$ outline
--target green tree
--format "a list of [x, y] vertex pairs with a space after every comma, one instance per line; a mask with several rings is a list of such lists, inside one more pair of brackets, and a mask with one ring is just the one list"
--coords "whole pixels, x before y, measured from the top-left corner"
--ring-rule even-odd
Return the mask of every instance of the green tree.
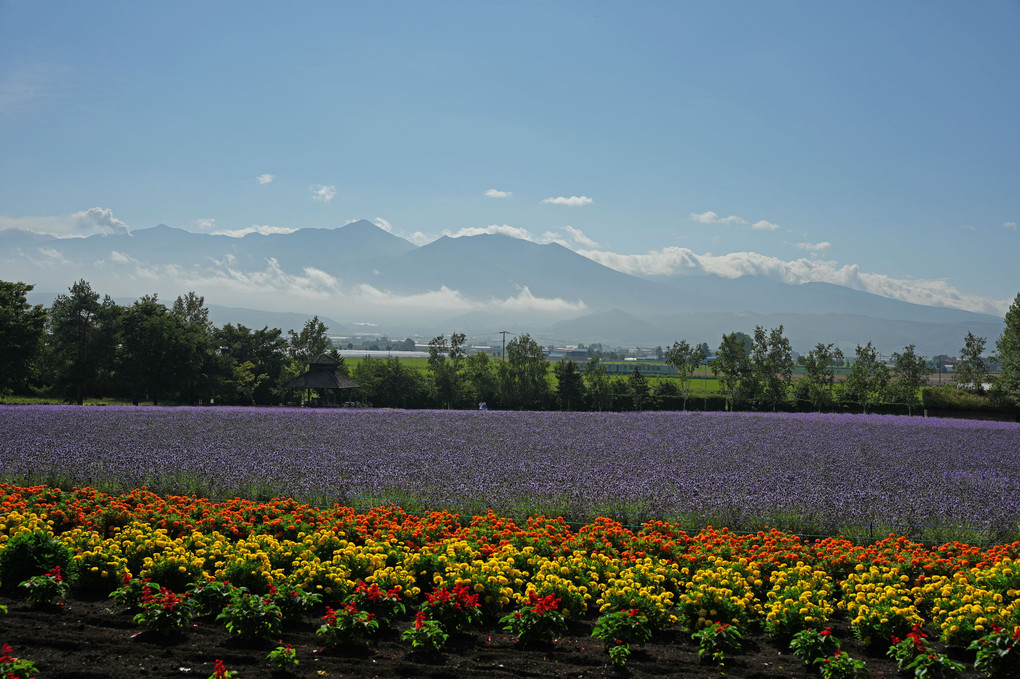
[[680, 383], [680, 390], [683, 401], [683, 408], [685, 411], [693, 375], [698, 366], [708, 357], [707, 349], [702, 345], [692, 348], [685, 339], [674, 343], [665, 353], [665, 363], [673, 367], [677, 370]]
[[647, 379], [636, 365], [628, 378], [628, 387], [633, 403], [635, 410], [640, 411], [644, 410], [648, 405], [650, 401], [650, 394], [649, 385]]
[[753, 396], [758, 403], [776, 411], [779, 403], [786, 400], [794, 366], [790, 342], [783, 334], [783, 325], [766, 332], [762, 326], [755, 326], [751, 357], [751, 363], [754, 386]]
[[751, 340], [746, 334], [738, 332], [724, 334], [715, 358], [710, 365], [713, 375], [723, 375], [720, 381], [722, 390], [726, 398], [728, 409], [733, 410], [737, 408], [751, 390], [748, 383], [753, 377], [753, 373], [750, 358]]
[[218, 384], [233, 379], [234, 374], [216, 355], [214, 348], [214, 325], [208, 320], [209, 312], [204, 303], [204, 298], [189, 291], [186, 295], [177, 297], [170, 311], [171, 315], [180, 322], [182, 333], [186, 336], [181, 338], [181, 347], [188, 347], [178, 358], [179, 362], [176, 367], [176, 379], [180, 400], [184, 402], [207, 402], [216, 394]]
[[181, 385], [177, 367], [183, 362], [188, 362], [194, 349], [193, 340], [181, 319], [173, 315], [158, 299], [158, 295], [145, 295], [126, 309], [123, 320], [121, 376], [136, 406], [141, 400], [151, 399], [154, 405], [178, 396]]
[[556, 391], [560, 406], [564, 410], [571, 411], [584, 402], [584, 383], [582, 374], [576, 362], [572, 360], [561, 360], [554, 365], [554, 372], [557, 379]]
[[[255, 405], [270, 405], [280, 403], [282, 396], [281, 385], [285, 367], [288, 363], [288, 343], [279, 327], [271, 329], [267, 326], [259, 330], [252, 330], [241, 324], [235, 326], [229, 323], [213, 331], [213, 343], [216, 348], [216, 355], [229, 361], [232, 369], [246, 362], [253, 363], [252, 371], [256, 378], [264, 374], [265, 379], [258, 380], [250, 396]], [[245, 392], [241, 384], [233, 380], [222, 385], [220, 399], [230, 402], [247, 402]], [[294, 371], [295, 375], [305, 368], [299, 363]]]
[[798, 356], [798, 363], [805, 368], [808, 399], [819, 412], [832, 401], [833, 397], [832, 391], [835, 378], [834, 364], [841, 362], [844, 357], [842, 351], [838, 348], [833, 349], [833, 343], [827, 344], [818, 343], [807, 355]]
[[869, 341], [865, 347], [857, 345], [855, 349], [855, 358], [847, 378], [844, 384], [844, 392], [846, 399], [861, 406], [863, 412], [867, 413], [869, 407], [880, 402], [889, 380], [889, 372], [885, 364], [878, 359], [877, 352]]
[[500, 389], [500, 398], [504, 407], [511, 409], [542, 410], [550, 396], [550, 386], [546, 377], [548, 368], [544, 352], [541, 346], [526, 333], [511, 340], [506, 347], [507, 359], [499, 365], [498, 370]]
[[43, 353], [47, 313], [41, 305], [33, 306], [28, 303], [27, 296], [34, 286], [19, 282], [0, 281], [0, 396], [9, 393], [14, 389], [23, 388], [32, 371], [35, 360]]
[[994, 386], [994, 395], [1000, 401], [1014, 407], [1020, 407], [1020, 294], [1018, 294], [1005, 315], [1005, 328], [1002, 335], [998, 338], [996, 345], [1001, 368], [999, 377]]
[[960, 353], [959, 360], [954, 369], [957, 387], [976, 394], [982, 394], [985, 390], [984, 384], [989, 381], [989, 367], [983, 356], [987, 339], [975, 336], [969, 331], [965, 339], [965, 344]]
[[289, 340], [289, 350], [291, 355], [301, 361], [305, 362], [327, 352], [331, 345], [327, 328], [317, 315], [306, 322], [299, 333], [292, 330], [288, 330]]
[[239, 365], [235, 365], [233, 369], [233, 377], [237, 390], [243, 397], [246, 405], [255, 405], [255, 391], [269, 376], [265, 374], [256, 374], [256, 366], [250, 361], [246, 361]]
[[375, 406], [402, 408], [421, 407], [426, 403], [428, 390], [424, 378], [418, 371], [404, 366], [400, 360], [395, 357], [389, 357], [384, 360], [365, 357], [352, 370], [352, 377], [361, 384], [362, 399]]
[[458, 396], [462, 390], [460, 369], [466, 355], [464, 348], [466, 338], [463, 333], [452, 333], [448, 344], [444, 333], [436, 337], [429, 342], [429, 356], [428, 363], [433, 376], [437, 400], [448, 408], [455, 407], [459, 400]]
[[[609, 379], [606, 367], [597, 353], [591, 353], [593, 348], [589, 347], [590, 357], [583, 372], [583, 378], [586, 389], [586, 396], [591, 410], [600, 411], [608, 409], [610, 402], [611, 395]], [[596, 351], [601, 351], [601, 347]]]
[[84, 399], [112, 368], [115, 351], [119, 319], [123, 311], [108, 295], [100, 302], [99, 294], [93, 291], [89, 283], [82, 279], [72, 285], [67, 295], [61, 294], [56, 297], [49, 311], [49, 327], [52, 355], [55, 365], [55, 385], [66, 400], [82, 405]]
[[472, 391], [472, 400], [479, 403], [495, 402], [498, 394], [498, 380], [492, 369], [492, 362], [487, 354], [480, 351], [466, 358], [465, 367], [465, 378]]
[[905, 347], [902, 353], [898, 352], [892, 354], [894, 380], [893, 385], [897, 398], [908, 406], [908, 414], [912, 414], [912, 409], [919, 404], [919, 389], [926, 384], [933, 366], [925, 357], [916, 355], [915, 350], [915, 345], [911, 344]]

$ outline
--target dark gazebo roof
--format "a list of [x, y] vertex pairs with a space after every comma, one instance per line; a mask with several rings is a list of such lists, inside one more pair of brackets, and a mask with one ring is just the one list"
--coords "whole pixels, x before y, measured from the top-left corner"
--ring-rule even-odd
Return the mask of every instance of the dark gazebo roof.
[[331, 389], [335, 390], [359, 388], [361, 385], [356, 381], [336, 372], [338, 361], [327, 354], [321, 354], [308, 361], [309, 370], [305, 373], [286, 382], [283, 386], [287, 388], [302, 389]]

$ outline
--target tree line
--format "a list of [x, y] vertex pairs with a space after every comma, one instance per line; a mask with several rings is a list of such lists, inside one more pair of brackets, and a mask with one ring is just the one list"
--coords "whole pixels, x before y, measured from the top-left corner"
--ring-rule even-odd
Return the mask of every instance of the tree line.
[[[908, 413], [920, 406], [919, 393], [935, 366], [908, 344], [886, 364], [869, 341], [848, 357], [832, 344], [820, 343], [796, 360], [782, 327], [724, 334], [712, 360], [708, 344], [692, 345], [683, 339], [662, 352], [662, 361], [676, 369], [676, 379], [649, 380], [638, 365], [627, 377], [611, 376], [597, 354], [582, 364], [568, 359], [549, 365], [542, 347], [526, 333], [508, 342], [504, 361], [480, 352], [468, 355], [464, 333], [440, 334], [429, 343], [428, 369], [420, 370], [394, 358], [365, 358], [350, 368], [330, 342], [325, 325], [315, 316], [299, 332], [228, 324], [218, 328], [210, 322], [203, 298], [190, 291], [166, 307], [155, 295], [145, 295], [129, 306], [120, 306], [81, 279], [47, 309], [26, 303], [32, 285], [0, 281], [0, 393], [37, 394], [79, 404], [99, 396], [156, 403], [215, 403], [245, 405], [276, 405], [294, 397], [282, 384], [304, 371], [306, 361], [321, 353], [332, 353], [338, 361], [338, 371], [361, 383], [355, 398], [378, 407], [427, 408], [470, 408], [596, 410], [684, 409], [710, 406], [705, 393], [692, 403], [691, 386], [697, 370], [708, 368], [719, 381], [719, 395], [710, 397], [712, 409], [788, 410], [793, 409], [870, 411], [894, 403], [905, 407]], [[1005, 316], [1006, 328], [996, 343], [1001, 372], [993, 381], [984, 353], [987, 339], [968, 334], [954, 370], [957, 385], [1007, 407], [1020, 408], [1020, 293]], [[850, 361], [849, 373], [837, 380], [836, 367]], [[792, 379], [798, 363], [805, 374]]]

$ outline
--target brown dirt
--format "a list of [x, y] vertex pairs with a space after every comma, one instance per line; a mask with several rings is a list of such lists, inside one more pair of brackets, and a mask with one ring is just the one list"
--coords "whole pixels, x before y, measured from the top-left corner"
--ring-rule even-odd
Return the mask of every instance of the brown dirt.
[[[744, 652], [728, 659], [724, 668], [698, 659], [696, 644], [679, 629], [664, 632], [645, 646], [636, 648], [624, 670], [611, 665], [600, 641], [591, 637], [591, 621], [574, 622], [567, 634], [552, 644], [524, 649], [492, 622], [474, 633], [452, 638], [444, 652], [432, 658], [415, 652], [393, 632], [382, 633], [368, 648], [350, 649], [321, 648], [313, 621], [287, 625], [281, 638], [252, 644], [230, 636], [218, 622], [201, 618], [186, 632], [167, 638], [142, 630], [117, 603], [107, 599], [69, 598], [62, 607], [32, 608], [25, 600], [0, 597], [10, 613], [0, 616], [0, 642], [12, 645], [15, 656], [35, 661], [40, 679], [155, 677], [210, 677], [216, 659], [222, 659], [228, 669], [237, 672], [238, 679], [324, 677], [413, 677], [417, 679], [453, 679], [461, 677], [740, 677], [753, 678], [818, 677], [817, 672], [761, 635], [748, 637]], [[870, 654], [856, 644], [848, 629], [837, 624], [833, 630], [851, 656], [866, 660], [871, 677], [896, 677], [896, 666], [881, 653]], [[273, 670], [265, 655], [283, 642], [296, 647], [300, 664], [291, 671]], [[972, 658], [957, 658], [968, 665], [965, 677], [977, 676], [971, 668]], [[410, 626], [410, 617], [399, 628]]]

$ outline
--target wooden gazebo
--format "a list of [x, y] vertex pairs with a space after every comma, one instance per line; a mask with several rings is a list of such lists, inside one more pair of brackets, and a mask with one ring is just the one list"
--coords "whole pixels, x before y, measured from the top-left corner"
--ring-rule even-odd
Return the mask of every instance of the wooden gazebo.
[[310, 397], [310, 393], [313, 389], [322, 394], [332, 394], [335, 403], [342, 403], [340, 396], [341, 392], [355, 389], [361, 386], [358, 382], [346, 376], [339, 374], [336, 369], [339, 363], [336, 359], [327, 354], [320, 354], [308, 362], [308, 371], [301, 375], [286, 382], [283, 386], [290, 389], [306, 389], [306, 402], [314, 403]]

